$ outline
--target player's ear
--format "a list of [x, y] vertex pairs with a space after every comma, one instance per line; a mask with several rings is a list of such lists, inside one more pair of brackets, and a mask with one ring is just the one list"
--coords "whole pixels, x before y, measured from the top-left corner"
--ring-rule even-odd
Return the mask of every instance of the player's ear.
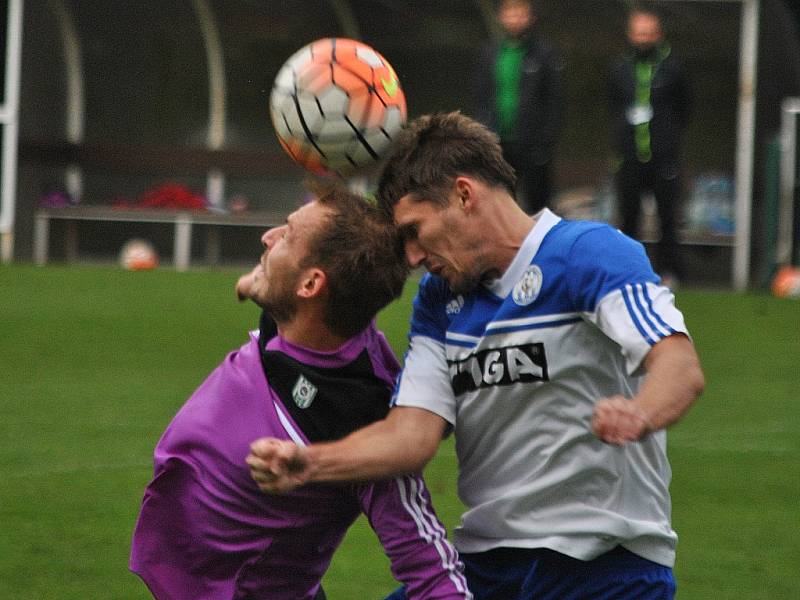
[[297, 295], [302, 298], [312, 298], [319, 295], [327, 284], [327, 277], [324, 271], [318, 268], [310, 268], [305, 271], [302, 276], [300, 281], [300, 285], [297, 291]]
[[455, 189], [458, 205], [466, 212], [471, 212], [474, 208], [476, 198], [475, 194], [476, 190], [475, 183], [471, 178], [463, 176], [457, 176], [455, 182]]

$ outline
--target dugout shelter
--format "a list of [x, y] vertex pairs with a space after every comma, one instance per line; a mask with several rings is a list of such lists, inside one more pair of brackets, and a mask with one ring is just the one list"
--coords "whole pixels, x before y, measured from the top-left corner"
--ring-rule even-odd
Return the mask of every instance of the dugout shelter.
[[[42, 196], [58, 190], [83, 207], [107, 207], [122, 199], [136, 198], [164, 182], [177, 182], [205, 195], [212, 207], [225, 211], [234, 200], [246, 199], [252, 211], [286, 211], [302, 192], [303, 172], [283, 155], [270, 128], [267, 104], [272, 80], [283, 61], [297, 48], [322, 36], [358, 37], [381, 51], [396, 68], [409, 102], [409, 114], [471, 108], [469, 84], [476, 45], [495, 32], [492, 0], [280, 0], [139, 0], [1, 0], [0, 15], [5, 25], [2, 111], [2, 208], [0, 227], [2, 261], [35, 259], [36, 215]], [[761, 177], [765, 141], [779, 131], [782, 99], [800, 95], [799, 7], [785, 0], [662, 0], [652, 3], [664, 16], [669, 39], [685, 59], [696, 91], [696, 110], [685, 146], [688, 179], [706, 173], [720, 173], [736, 182], [735, 231], [721, 240], [695, 240], [687, 249], [701, 266], [693, 278], [747, 287], [756, 255], [764, 252], [761, 241], [763, 191]], [[603, 77], [608, 63], [623, 46], [626, 2], [621, 0], [539, 0], [540, 30], [563, 50], [567, 64], [569, 99], [567, 128], [558, 148], [556, 186], [559, 190], [596, 186], [608, 173], [608, 121], [603, 109]], [[221, 228], [218, 223], [195, 223], [181, 229], [175, 222], [86, 222], [73, 229], [53, 220], [47, 233], [54, 258], [70, 258], [69, 249], [83, 257], [109, 257], [131, 236], [152, 238], [162, 254], [177, 260], [177, 236], [196, 238], [190, 254], [208, 253], [224, 260], [249, 259], [258, 251], [257, 236], [244, 224], [230, 223], [211, 254], [207, 232]]]

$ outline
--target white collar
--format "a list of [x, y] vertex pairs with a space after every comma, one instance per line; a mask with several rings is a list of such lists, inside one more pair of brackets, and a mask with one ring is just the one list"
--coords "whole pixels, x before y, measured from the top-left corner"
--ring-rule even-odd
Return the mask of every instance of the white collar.
[[547, 208], [545, 208], [537, 214], [537, 219], [508, 268], [501, 277], [485, 284], [486, 289], [500, 298], [504, 298], [510, 294], [513, 288], [523, 275], [538, 251], [544, 237], [562, 219]]

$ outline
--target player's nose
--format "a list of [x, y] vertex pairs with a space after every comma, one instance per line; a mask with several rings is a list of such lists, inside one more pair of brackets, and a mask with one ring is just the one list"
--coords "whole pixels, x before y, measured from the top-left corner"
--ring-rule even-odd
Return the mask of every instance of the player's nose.
[[421, 245], [415, 240], [407, 240], [405, 243], [405, 252], [406, 258], [410, 266], [413, 268], [420, 266], [427, 256], [427, 253]]
[[264, 232], [261, 239], [262, 244], [266, 249], [271, 249], [274, 244], [280, 237], [285, 226], [278, 227], [274, 227]]

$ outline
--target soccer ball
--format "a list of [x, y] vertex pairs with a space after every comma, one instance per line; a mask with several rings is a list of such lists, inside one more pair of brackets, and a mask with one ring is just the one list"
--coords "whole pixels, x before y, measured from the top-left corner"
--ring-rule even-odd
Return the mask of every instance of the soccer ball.
[[120, 264], [124, 269], [134, 271], [154, 269], [158, 264], [158, 256], [154, 248], [151, 243], [143, 239], [135, 238], [126, 242], [120, 250], [119, 258]]
[[781, 298], [800, 298], [800, 268], [788, 266], [784, 266], [778, 272], [772, 282], [772, 291], [774, 296]]
[[378, 163], [407, 119], [405, 97], [393, 68], [378, 52], [362, 42], [341, 38], [326, 38], [314, 42], [300, 49], [287, 60], [276, 76], [270, 99], [270, 108], [273, 125], [282, 147], [298, 164], [317, 174], [335, 173], [341, 176], [353, 175]]

